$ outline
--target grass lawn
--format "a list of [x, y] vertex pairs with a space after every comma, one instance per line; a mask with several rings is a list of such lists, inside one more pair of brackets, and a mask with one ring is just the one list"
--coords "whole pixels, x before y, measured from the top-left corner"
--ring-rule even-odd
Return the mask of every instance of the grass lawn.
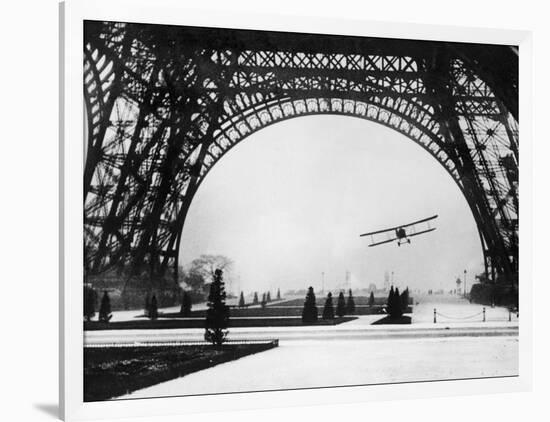
[[[230, 315], [232, 318], [247, 317], [301, 317], [303, 309], [303, 304], [299, 306], [290, 305], [292, 306], [268, 306], [264, 308], [259, 307], [253, 308], [234, 308], [230, 309]], [[361, 315], [380, 314], [384, 313], [382, 306], [375, 305], [373, 307], [357, 305], [355, 311], [354, 315]], [[181, 315], [177, 312], [169, 312], [165, 313], [159, 313], [159, 318], [181, 318]], [[192, 317], [206, 317], [206, 310], [192, 310], [189, 316]], [[322, 315], [323, 305], [317, 305], [319, 315]]]
[[[96, 321], [84, 322], [84, 330], [94, 331], [95, 330], [115, 330], [120, 329], [124, 330], [133, 329], [166, 329], [189, 328], [204, 328], [205, 322], [204, 318], [190, 319], [183, 319], [160, 319], [153, 321], [147, 319], [143, 319], [128, 321], [122, 321], [106, 323]], [[324, 320], [320, 318], [315, 324], [303, 324], [300, 317], [286, 317], [284, 318], [234, 318], [229, 320], [229, 328], [244, 327], [272, 327], [318, 325], [336, 325], [356, 319], [356, 317], [348, 317], [336, 318], [333, 320]]]
[[[296, 299], [285, 300], [272, 304], [274, 305], [267, 304], [267, 306], [303, 306], [305, 299], [300, 298]], [[356, 306], [369, 306], [369, 296], [355, 296], [354, 301]], [[375, 297], [374, 305], [379, 306], [384, 306], [387, 302], [387, 295], [385, 296], [379, 296]], [[324, 297], [316, 296], [316, 302], [317, 306], [323, 308], [325, 301]], [[409, 296], [409, 304], [414, 304], [414, 298]], [[345, 296], [347, 301], [347, 293]]]
[[209, 345], [197, 346], [126, 347], [96, 348], [84, 348], [84, 402], [108, 400], [150, 386], [195, 372], [226, 362], [276, 347], [273, 343], [255, 344], [224, 345], [220, 350]]

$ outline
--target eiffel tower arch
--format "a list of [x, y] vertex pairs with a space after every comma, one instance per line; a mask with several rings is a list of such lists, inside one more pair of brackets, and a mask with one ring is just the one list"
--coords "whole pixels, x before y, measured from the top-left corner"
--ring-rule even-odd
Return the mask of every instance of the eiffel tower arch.
[[487, 277], [496, 282], [517, 283], [518, 228], [518, 56], [513, 47], [504, 46], [285, 33], [86, 21], [84, 29], [84, 92], [86, 116], [86, 142], [84, 176], [85, 274], [98, 274], [115, 268], [132, 275], [148, 273], [152, 280], [171, 270], [177, 277], [178, 257], [183, 226], [193, 197], [210, 170], [231, 148], [262, 128], [284, 120], [307, 115], [336, 114], [369, 120], [393, 128], [421, 146], [446, 169], [463, 193], [476, 222], [484, 254]]

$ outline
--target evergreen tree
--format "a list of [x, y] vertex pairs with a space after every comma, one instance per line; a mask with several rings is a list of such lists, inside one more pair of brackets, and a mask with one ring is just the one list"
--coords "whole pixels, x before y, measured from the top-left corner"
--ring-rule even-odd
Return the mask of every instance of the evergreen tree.
[[327, 296], [323, 310], [323, 313], [322, 318], [325, 320], [333, 320], [334, 318], [334, 310], [332, 297], [332, 293], [330, 291]]
[[102, 299], [99, 312], [99, 320], [100, 322], [104, 322], [106, 323], [110, 321], [112, 317], [111, 311], [110, 300], [107, 291], [105, 291], [103, 296]]
[[345, 299], [344, 294], [342, 291], [339, 294], [337, 304], [336, 313], [338, 317], [342, 317], [345, 315], [346, 311], [346, 303]]
[[266, 306], [267, 301], [266, 300], [266, 294], [264, 293], [263, 292], [262, 297], [261, 303], [260, 303], [262, 308], [265, 308]]
[[371, 291], [368, 304], [369, 304], [370, 307], [372, 307], [376, 304], [375, 303], [374, 293]]
[[392, 285], [389, 292], [386, 307], [386, 312], [390, 315], [392, 315], [393, 311], [394, 301], [394, 290], [393, 285]]
[[407, 310], [409, 303], [409, 291], [408, 286], [402, 293], [400, 299], [402, 312], [405, 313]]
[[144, 312], [145, 317], [149, 318], [150, 314], [151, 305], [151, 301], [150, 297], [149, 292], [148, 292], [145, 297]]
[[149, 318], [152, 320], [156, 320], [158, 317], [158, 305], [157, 300], [155, 295], [153, 295], [151, 299], [150, 310], [149, 314]]
[[316, 300], [314, 292], [313, 287], [310, 286], [306, 295], [304, 306], [302, 314], [302, 321], [305, 323], [315, 323], [318, 319], [318, 311], [316, 305]]
[[280, 288], [277, 289], [277, 294], [276, 298], [277, 300], [281, 300]]
[[188, 317], [191, 313], [192, 303], [191, 296], [186, 292], [188, 291], [183, 291], [182, 302], [180, 312], [181, 316]]
[[205, 340], [210, 342], [218, 347], [222, 345], [226, 338], [228, 332], [227, 329], [229, 322], [229, 308], [225, 303], [226, 296], [223, 278], [223, 273], [221, 269], [216, 269], [214, 275], [213, 281], [210, 286], [210, 291], [207, 304], [208, 308], [206, 317], [205, 332]]
[[391, 318], [397, 318], [401, 317], [403, 313], [402, 310], [399, 290], [397, 287], [393, 292], [393, 285], [391, 291], [390, 289], [391, 301], [389, 299], [389, 313]]
[[86, 321], [90, 321], [96, 313], [97, 295], [96, 291], [92, 288], [88, 287], [84, 287], [84, 316]]
[[267, 302], [271, 302], [271, 298], [269, 290], [266, 295], [266, 300]]
[[348, 300], [347, 298], [346, 309], [346, 313], [349, 314], [354, 314], [355, 312], [355, 304], [351, 289], [349, 289]]
[[241, 290], [238, 306], [240, 308], [244, 308], [245, 306], [245, 301], [243, 292]]
[[256, 305], [259, 303], [258, 299], [258, 295], [256, 291], [255, 293], [254, 291], [253, 304]]

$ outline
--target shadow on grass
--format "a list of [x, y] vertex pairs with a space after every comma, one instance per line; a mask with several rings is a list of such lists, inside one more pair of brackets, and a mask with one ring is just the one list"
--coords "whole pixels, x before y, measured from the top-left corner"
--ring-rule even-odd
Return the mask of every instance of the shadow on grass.
[[407, 324], [411, 324], [411, 317], [407, 316], [395, 317], [386, 316], [386, 317], [376, 321], [371, 324], [372, 325], [392, 325]]

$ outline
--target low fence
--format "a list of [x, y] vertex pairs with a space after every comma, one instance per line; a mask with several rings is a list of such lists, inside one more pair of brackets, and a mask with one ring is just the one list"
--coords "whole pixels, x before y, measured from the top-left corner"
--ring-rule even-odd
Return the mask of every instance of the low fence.
[[[120, 343], [121, 342], [113, 343], [115, 342], [101, 343], [85, 344], [83, 348], [104, 348], [145, 347], [167, 347], [190, 346], [212, 346], [211, 342], [197, 340], [197, 341], [190, 340], [186, 341], [182, 340], [183, 341], [143, 341]], [[280, 344], [278, 339], [245, 339], [241, 340], [228, 340], [223, 343], [223, 345], [249, 345], [253, 344], [262, 345], [271, 345], [272, 347], [276, 347]]]
[[[455, 316], [451, 316], [440, 312], [435, 307], [433, 310], [433, 322], [434, 324], [438, 322], [438, 317], [442, 318], [446, 321], [439, 321], [442, 322], [487, 322], [487, 316], [486, 307], [483, 307], [481, 311], [468, 315]], [[512, 316], [514, 315], [516, 319], [519, 319], [519, 313], [515, 311], [509, 310], [507, 319], [510, 323], [513, 318]], [[497, 320], [491, 320], [494, 321], [503, 321], [506, 319], [502, 318]]]

